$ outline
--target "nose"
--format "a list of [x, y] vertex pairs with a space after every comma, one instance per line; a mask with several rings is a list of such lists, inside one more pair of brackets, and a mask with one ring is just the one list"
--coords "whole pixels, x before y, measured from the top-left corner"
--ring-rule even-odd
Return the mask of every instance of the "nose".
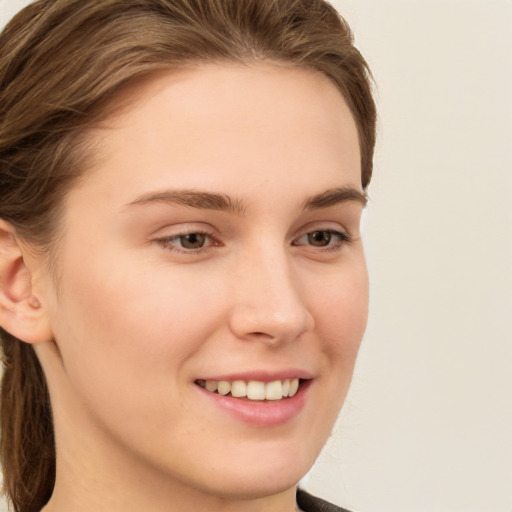
[[235, 283], [234, 303], [230, 315], [230, 326], [232, 331], [239, 339], [250, 340], [257, 340], [274, 345], [296, 340], [306, 332], [311, 331], [314, 326], [314, 319], [305, 302], [300, 289], [300, 282], [291, 262], [286, 254], [265, 254], [261, 251], [253, 257], [245, 258], [233, 274], [233, 279]]

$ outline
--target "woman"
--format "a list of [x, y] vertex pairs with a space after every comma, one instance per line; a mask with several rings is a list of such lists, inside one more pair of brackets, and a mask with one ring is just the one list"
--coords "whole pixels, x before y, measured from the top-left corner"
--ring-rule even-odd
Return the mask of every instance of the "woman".
[[376, 115], [366, 63], [353, 45], [349, 28], [326, 2], [319, 0], [58, 0], [34, 2], [11, 21], [0, 38], [0, 283], [0, 320], [5, 370], [2, 387], [2, 459], [6, 491], [16, 511], [247, 511], [340, 510], [295, 489], [323, 446], [346, 395], [367, 316], [367, 274], [358, 224], [371, 175]]

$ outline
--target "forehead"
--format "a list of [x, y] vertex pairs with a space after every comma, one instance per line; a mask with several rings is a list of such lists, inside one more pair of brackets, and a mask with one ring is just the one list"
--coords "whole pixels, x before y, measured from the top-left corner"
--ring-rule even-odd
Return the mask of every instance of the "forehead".
[[[105, 111], [122, 114], [112, 117], [122, 122], [122, 115], [132, 115], [155, 97], [164, 98], [166, 92], [172, 86], [171, 96], [177, 101], [192, 100], [194, 107], [200, 107], [204, 111], [211, 111], [228, 107], [239, 112], [244, 111], [255, 112], [251, 108], [275, 99], [284, 107], [306, 100], [313, 100], [314, 108], [318, 109], [321, 105], [329, 110], [333, 107], [333, 100], [344, 108], [348, 109], [340, 91], [333, 81], [324, 74], [314, 69], [296, 66], [286, 62], [269, 61], [239, 62], [220, 61], [211, 63], [199, 62], [175, 68], [163, 69], [128, 81], [106, 105]], [[319, 103], [319, 92], [325, 101]], [[284, 102], [283, 91], [289, 100]], [[216, 103], [211, 103], [210, 99], [217, 99]]]
[[319, 182], [318, 190], [309, 190], [309, 195], [346, 184], [361, 189], [360, 154], [356, 124], [338, 88], [321, 73], [292, 67], [272, 64], [235, 65], [231, 64], [203, 64], [193, 68], [167, 72], [141, 80], [123, 91], [114, 106], [115, 113], [92, 136], [98, 141], [99, 159], [86, 180], [86, 186], [95, 184], [100, 191], [115, 190], [116, 199], [129, 203], [142, 193], [169, 188], [204, 189], [221, 193], [233, 191], [237, 197], [257, 189], [258, 185], [270, 182], [287, 189], [292, 183], [304, 183], [314, 178]]

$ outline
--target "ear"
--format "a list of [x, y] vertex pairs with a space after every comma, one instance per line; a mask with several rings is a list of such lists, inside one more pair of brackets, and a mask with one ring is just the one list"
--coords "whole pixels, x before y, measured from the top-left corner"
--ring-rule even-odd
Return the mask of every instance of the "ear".
[[12, 225], [0, 218], [0, 326], [6, 331], [20, 340], [33, 344], [48, 341], [52, 338], [52, 334], [46, 312], [39, 297], [35, 293], [32, 286], [33, 277], [24, 259], [22, 247], [16, 235], [16, 231]]

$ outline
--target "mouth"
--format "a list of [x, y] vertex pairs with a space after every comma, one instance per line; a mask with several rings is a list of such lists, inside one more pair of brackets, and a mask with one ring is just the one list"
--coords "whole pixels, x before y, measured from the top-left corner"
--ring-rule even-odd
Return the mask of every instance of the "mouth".
[[268, 427], [276, 427], [286, 425], [291, 421], [298, 417], [308, 401], [309, 391], [314, 378], [299, 369], [298, 371], [283, 371], [280, 380], [276, 374], [272, 376], [261, 372], [255, 372], [251, 375], [245, 374], [218, 377], [217, 379], [198, 379], [194, 381], [196, 387], [207, 400], [204, 404], [205, 408], [212, 405], [218, 410], [226, 412], [232, 417], [255, 428]]
[[219, 381], [198, 379], [195, 384], [209, 392], [223, 396], [229, 396], [236, 398], [245, 399], [249, 401], [278, 401], [291, 398], [296, 395], [304, 381], [303, 379], [295, 378], [290, 379], [278, 380], [267, 382], [253, 380], [248, 381], [240, 380], [229, 381], [223, 380]]

